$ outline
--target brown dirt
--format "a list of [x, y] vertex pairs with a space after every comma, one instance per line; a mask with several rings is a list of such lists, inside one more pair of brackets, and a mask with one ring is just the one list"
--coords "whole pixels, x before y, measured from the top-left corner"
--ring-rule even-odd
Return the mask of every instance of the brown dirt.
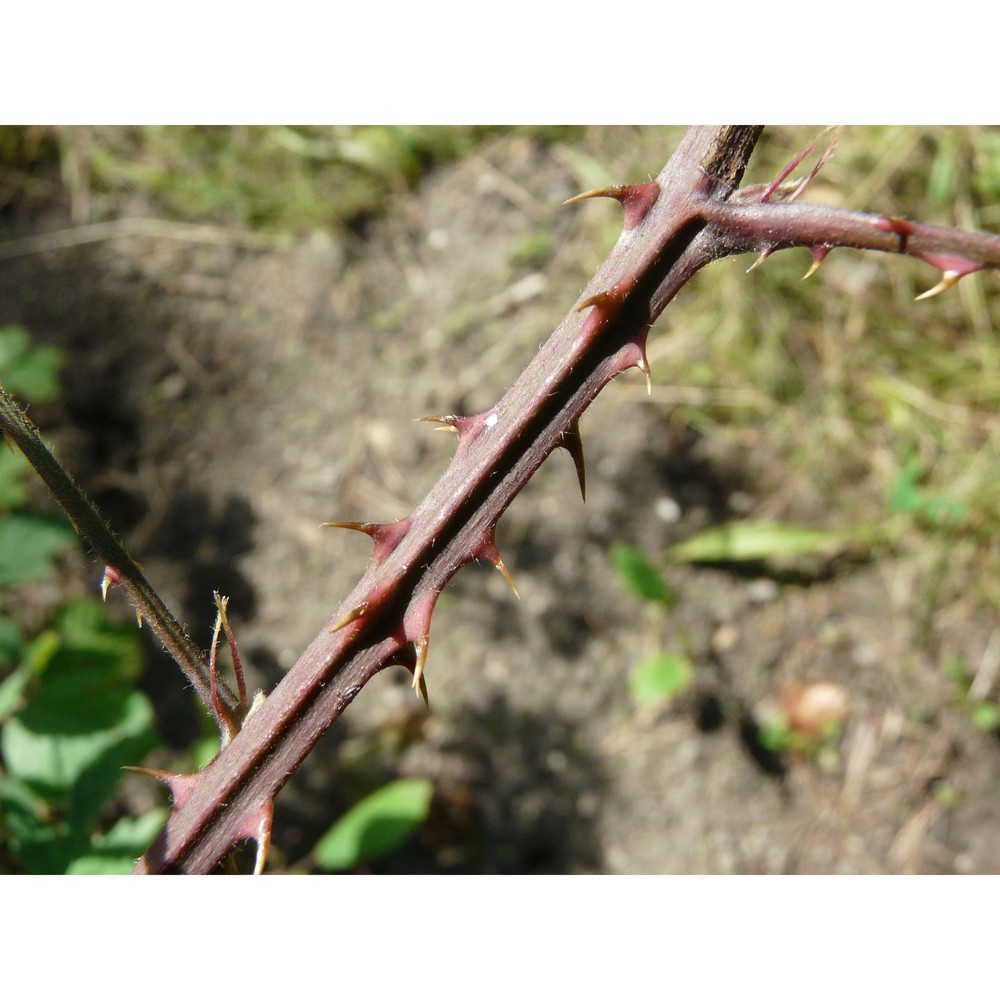
[[[913, 647], [908, 564], [841, 560], [800, 576], [691, 567], [675, 578], [683, 599], [670, 627], [626, 593], [610, 567], [609, 547], [623, 540], [650, 552], [779, 493], [784, 474], [766, 450], [702, 437], [626, 378], [603, 394], [583, 423], [589, 475], [587, 504], [581, 505], [570, 459], [557, 453], [505, 516], [498, 540], [523, 598], [518, 604], [494, 570], [468, 568], [454, 580], [435, 615], [428, 675], [433, 711], [425, 716], [401, 669], [376, 677], [278, 798], [275, 865], [299, 864], [319, 834], [357, 795], [395, 774], [429, 775], [439, 787], [433, 817], [421, 836], [377, 870], [529, 872], [991, 872], [1000, 870], [1000, 746], [958, 707], [935, 654], [945, 642], [978, 663], [995, 647], [990, 620], [937, 614], [923, 643]], [[131, 547], [166, 600], [207, 645], [215, 588], [231, 596], [230, 611], [255, 684], [272, 687], [353, 584], [368, 557], [364, 538], [317, 527], [329, 519], [392, 519], [406, 514], [445, 466], [451, 439], [411, 420], [424, 414], [481, 410], [500, 395], [585, 284], [592, 236], [578, 212], [554, 209], [579, 187], [562, 160], [549, 150], [514, 137], [432, 175], [361, 235], [313, 237], [284, 252], [131, 237], [0, 262], [0, 323], [17, 322], [70, 352], [65, 403], [46, 428], [69, 465]], [[753, 732], [787, 680], [835, 681], [850, 693], [850, 711], [839, 750], [816, 761], [768, 755]], [[697, 663], [696, 689], [666, 710], [637, 711], [626, 680], [636, 661], [680, 635]], [[148, 688], [170, 741], [181, 746], [199, 727], [179, 673], [153, 649]], [[554, 251], [541, 261], [519, 263], [518, 248], [539, 229], [551, 233]], [[55, 211], [10, 236], [69, 224]]]

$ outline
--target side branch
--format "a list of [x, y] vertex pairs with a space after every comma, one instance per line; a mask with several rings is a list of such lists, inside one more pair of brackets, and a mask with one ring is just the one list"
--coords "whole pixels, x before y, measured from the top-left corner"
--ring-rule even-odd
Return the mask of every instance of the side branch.
[[971, 232], [913, 222], [884, 215], [865, 213], [805, 203], [759, 203], [740, 201], [739, 192], [729, 201], [707, 199], [703, 202], [702, 216], [716, 236], [720, 257], [752, 251], [768, 254], [775, 250], [798, 246], [811, 248], [815, 254], [839, 247], [904, 254], [922, 259], [945, 274], [943, 289], [964, 275], [987, 268], [1000, 268], [1000, 235]]
[[[19, 447], [69, 518], [75, 529], [90, 545], [107, 567], [105, 580], [119, 585], [125, 590], [141, 621], [145, 619], [184, 673], [206, 705], [212, 706], [212, 690], [209, 667], [203, 654], [155, 592], [142, 572], [65, 469], [43, 443], [35, 427], [8, 393], [0, 385], [0, 430]], [[219, 697], [226, 708], [235, 714], [240, 703], [227, 687], [219, 685]]]

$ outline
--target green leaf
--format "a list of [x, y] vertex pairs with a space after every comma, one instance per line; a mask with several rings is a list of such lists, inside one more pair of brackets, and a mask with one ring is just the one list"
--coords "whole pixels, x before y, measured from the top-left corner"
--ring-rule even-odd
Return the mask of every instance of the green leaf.
[[24, 646], [19, 625], [11, 618], [4, 616], [0, 616], [0, 665], [20, 663]]
[[138, 763], [156, 742], [152, 710], [145, 696], [132, 688], [143, 662], [138, 637], [131, 630], [115, 627], [96, 617], [101, 608], [94, 601], [69, 606], [57, 616], [58, 633], [47, 632], [46, 656], [37, 686], [26, 708], [6, 723], [0, 731], [0, 746], [10, 775], [27, 783], [40, 794], [70, 805], [75, 823], [90, 819], [118, 779], [121, 765]]
[[1000, 710], [997, 705], [987, 702], [982, 702], [975, 705], [972, 711], [972, 717], [974, 725], [979, 729], [985, 732], [991, 732], [1000, 727]]
[[962, 690], [967, 690], [972, 680], [971, 676], [963, 660], [956, 656], [952, 656], [946, 661], [945, 670], [948, 676], [958, 685], [964, 689]]
[[659, 602], [671, 608], [676, 602], [676, 595], [662, 577], [658, 570], [648, 562], [642, 552], [632, 546], [617, 544], [611, 548], [611, 557], [619, 573], [630, 590], [645, 600]]
[[155, 809], [140, 817], [123, 817], [104, 835], [98, 834], [93, 836], [85, 852], [71, 862], [66, 869], [67, 874], [129, 874], [134, 867], [136, 859], [143, 854], [165, 823], [168, 813], [167, 809]]
[[[26, 710], [5, 723], [0, 734], [0, 746], [10, 774], [45, 796], [57, 801], [80, 800], [86, 788], [90, 795], [104, 789], [108, 793], [120, 776], [117, 772], [122, 766], [139, 762], [156, 743], [152, 710], [145, 696], [136, 691], [124, 696], [95, 695], [114, 703], [98, 712], [81, 702], [79, 714], [72, 721], [74, 732], [66, 724], [66, 719], [46, 706], [37, 706], [34, 697]], [[109, 772], [114, 778], [108, 786]]]
[[740, 562], [810, 555], [832, 556], [857, 543], [873, 540], [877, 535], [876, 529], [866, 527], [847, 530], [812, 529], [777, 523], [746, 521], [738, 521], [707, 529], [668, 550], [669, 559], [679, 562]]
[[923, 505], [923, 500], [917, 484], [921, 473], [920, 464], [915, 459], [911, 459], [906, 462], [890, 488], [890, 508], [893, 513], [916, 513], [920, 511]]
[[433, 793], [433, 784], [427, 779], [399, 779], [384, 786], [360, 801], [339, 819], [317, 844], [314, 853], [319, 866], [329, 870], [350, 869], [365, 860], [387, 852], [399, 846], [427, 817]]
[[0, 777], [0, 812], [11, 849], [20, 860], [26, 871], [31, 874], [62, 874], [71, 859], [86, 842], [86, 836], [73, 837], [66, 822], [54, 814], [23, 782]]
[[55, 556], [74, 545], [76, 537], [72, 528], [64, 518], [39, 515], [17, 513], [0, 519], [0, 586], [6, 586], [25, 580], [43, 577], [50, 571]]
[[30, 467], [23, 455], [4, 446], [0, 450], [0, 507], [11, 509], [23, 506], [27, 499], [27, 492], [24, 482], [29, 472]]
[[958, 523], [967, 515], [967, 506], [959, 502], [941, 497], [927, 497], [917, 484], [923, 474], [919, 462], [915, 459], [909, 459], [892, 484], [890, 491], [890, 508], [893, 513], [905, 513], [923, 517], [933, 524]]
[[0, 724], [17, 711], [21, 706], [24, 692], [33, 677], [33, 670], [29, 664], [24, 664], [13, 672], [0, 683]]
[[[12, 848], [28, 871], [35, 873], [62, 873], [80, 857], [105, 853], [105, 840], [91, 843], [90, 830], [121, 775], [122, 765], [139, 763], [157, 743], [152, 707], [144, 695], [133, 688], [142, 664], [141, 646], [134, 630], [109, 625], [95, 600], [66, 606], [56, 614], [56, 627], [43, 632], [23, 653], [23, 664], [32, 676], [32, 690], [27, 705], [0, 727], [0, 748], [10, 780], [0, 790]], [[115, 870], [124, 870], [125, 861], [139, 854], [129, 845], [113, 853]]]
[[646, 660], [634, 668], [630, 676], [630, 689], [635, 700], [641, 704], [667, 703], [689, 688], [693, 680], [693, 669], [688, 659], [680, 654], [665, 653]]
[[59, 397], [58, 371], [62, 360], [62, 354], [57, 348], [45, 345], [32, 347], [29, 333], [21, 326], [0, 327], [0, 382], [10, 391], [31, 401], [48, 403]]
[[767, 750], [773, 753], [781, 753], [789, 749], [793, 734], [789, 722], [783, 713], [776, 713], [760, 727], [757, 738], [760, 745]]

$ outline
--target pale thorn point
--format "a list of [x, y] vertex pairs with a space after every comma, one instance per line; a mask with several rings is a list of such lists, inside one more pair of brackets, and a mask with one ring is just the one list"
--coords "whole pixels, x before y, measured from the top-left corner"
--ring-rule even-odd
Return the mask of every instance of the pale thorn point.
[[454, 415], [433, 415], [424, 417], [414, 418], [414, 422], [430, 422], [442, 424], [443, 426], [434, 428], [434, 430], [454, 433], [458, 435], [459, 431], [455, 423], [458, 418]]
[[621, 198], [622, 188], [619, 186], [604, 186], [583, 192], [565, 200], [562, 204], [564, 206], [579, 202], [588, 199], [602, 197], [609, 197], [617, 199]]
[[652, 390], [652, 383], [651, 374], [648, 363], [644, 355], [636, 365], [644, 375], [646, 383], [647, 392], [647, 396], [651, 398]]
[[749, 274], [757, 268], [768, 258], [769, 254], [763, 251], [756, 260], [751, 265], [745, 273]]
[[418, 693], [429, 707], [426, 691], [426, 685], [424, 681], [423, 674], [427, 658], [429, 642], [429, 636], [426, 635], [415, 643], [415, 648], [416, 656], [413, 674], [412, 689]]
[[257, 850], [253, 875], [257, 876], [262, 875], [265, 867], [270, 845], [270, 834], [262, 834], [257, 841]]
[[915, 297], [915, 301], [925, 300], [936, 296], [946, 291], [955, 285], [962, 276], [959, 272], [949, 270], [942, 273], [942, 278], [936, 286]]
[[803, 276], [801, 280], [805, 281], [813, 275], [819, 268], [823, 261], [822, 258], [815, 258], [807, 271]]
[[266, 699], [265, 692], [259, 688], [255, 693], [248, 710], [241, 724], [241, 728], [245, 725], [247, 721], [264, 703]]
[[362, 602], [361, 604], [351, 609], [329, 629], [330, 633], [335, 633], [353, 622], [361, 618], [367, 613], [368, 607], [368, 602]]
[[319, 526], [352, 530], [367, 534], [371, 533], [372, 524], [368, 522], [350, 521], [331, 521], [329, 522], [322, 522]]
[[106, 601], [107, 594], [109, 589], [112, 584], [123, 585], [123, 579], [120, 573], [110, 565], [106, 565], [102, 576], [101, 587], [102, 600]]
[[586, 298], [575, 307], [575, 312], [581, 312], [593, 306], [599, 306], [609, 301], [610, 297], [609, 292], [599, 292]]
[[520, 601], [520, 595], [511, 574], [505, 565], [502, 559], [498, 556], [494, 564], [506, 581], [512, 590], [516, 598]]
[[269, 802], [262, 817], [256, 840], [257, 848], [253, 875], [262, 875], [264, 870], [269, 852], [273, 819], [273, 803]]
[[586, 503], [586, 480], [582, 438], [578, 424], [574, 423], [570, 430], [566, 432], [561, 440], [561, 446], [565, 448], [572, 457], [576, 471], [582, 499]]
[[143, 625], [143, 616], [141, 610], [137, 609], [136, 610], [137, 627], [141, 629]]
[[150, 768], [136, 765], [122, 765], [120, 769], [148, 777], [166, 784], [169, 778], [174, 777], [172, 773], [163, 770]]

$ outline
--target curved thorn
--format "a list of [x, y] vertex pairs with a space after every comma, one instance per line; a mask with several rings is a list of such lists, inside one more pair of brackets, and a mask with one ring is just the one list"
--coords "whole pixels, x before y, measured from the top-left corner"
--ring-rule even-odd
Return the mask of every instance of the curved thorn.
[[429, 416], [415, 418], [413, 422], [432, 422], [447, 425], [436, 428], [434, 430], [459, 433], [457, 425], [460, 418], [455, 415], [431, 415]]
[[516, 598], [520, 600], [520, 595], [513, 579], [509, 571], [505, 565], [501, 557], [497, 554], [494, 564], [511, 588]]
[[801, 280], [805, 280], [812, 276], [824, 261], [830, 250], [829, 247], [822, 246], [810, 248], [814, 259], [807, 272], [803, 276]]
[[565, 201], [565, 205], [596, 197], [610, 197], [620, 202], [623, 208], [624, 215], [623, 230], [627, 231], [632, 229], [640, 223], [658, 199], [660, 191], [659, 185], [655, 180], [643, 184], [607, 186], [584, 192]]
[[565, 433], [560, 444], [569, 452], [574, 462], [583, 501], [585, 504], [586, 498], [586, 485], [585, 466], [582, 439], [579, 429], [578, 423], [574, 422], [570, 429]]
[[925, 300], [936, 296], [946, 291], [955, 285], [962, 276], [962, 275], [954, 271], [945, 271], [937, 285], [915, 297], [915, 301]]
[[513, 591], [516, 597], [520, 600], [520, 595], [511, 575], [501, 557], [495, 541], [495, 527], [487, 531], [471, 555], [470, 559], [481, 559], [490, 561], [499, 571]]
[[635, 367], [639, 368], [646, 380], [647, 396], [651, 396], [652, 390], [652, 382], [650, 369], [644, 351], [640, 358], [636, 363]]
[[261, 814], [256, 837], [257, 848], [253, 875], [263, 875], [270, 847], [273, 822], [273, 800], [269, 800], [261, 810]]
[[374, 524], [369, 522], [349, 521], [332, 521], [330, 522], [322, 522], [319, 526], [324, 527], [341, 528], [360, 532], [372, 536], [375, 526]]
[[117, 570], [109, 565], [105, 566], [101, 584], [101, 588], [102, 600], [106, 601], [107, 592], [112, 584], [120, 585], [123, 581], [123, 579]]
[[590, 307], [603, 305], [610, 301], [612, 297], [607, 291], [597, 293], [585, 299], [575, 307], [575, 312], [581, 312]]
[[331, 634], [340, 630], [355, 621], [361, 618], [367, 613], [369, 606], [367, 600], [350, 610], [329, 629]]
[[765, 248], [760, 254], [756, 260], [750, 266], [745, 273], [749, 274], [761, 265], [773, 252], [773, 248]]
[[937, 285], [920, 295], [916, 297], [915, 301], [931, 298], [947, 290], [957, 283], [959, 279], [969, 274], [982, 270], [984, 265], [961, 256], [948, 254], [920, 253], [920, 257], [933, 266], [937, 267], [942, 273], [941, 279]]
[[412, 685], [413, 690], [417, 692], [424, 701], [426, 706], [429, 707], [429, 701], [427, 697], [426, 685], [423, 676], [429, 645], [429, 636], [425, 634], [420, 640], [416, 641], [414, 645], [415, 653], [415, 660]]
[[619, 185], [609, 185], [583, 192], [564, 201], [562, 204], [564, 206], [583, 201], [588, 199], [602, 197], [609, 197], [620, 201], [622, 196], [623, 186]]

